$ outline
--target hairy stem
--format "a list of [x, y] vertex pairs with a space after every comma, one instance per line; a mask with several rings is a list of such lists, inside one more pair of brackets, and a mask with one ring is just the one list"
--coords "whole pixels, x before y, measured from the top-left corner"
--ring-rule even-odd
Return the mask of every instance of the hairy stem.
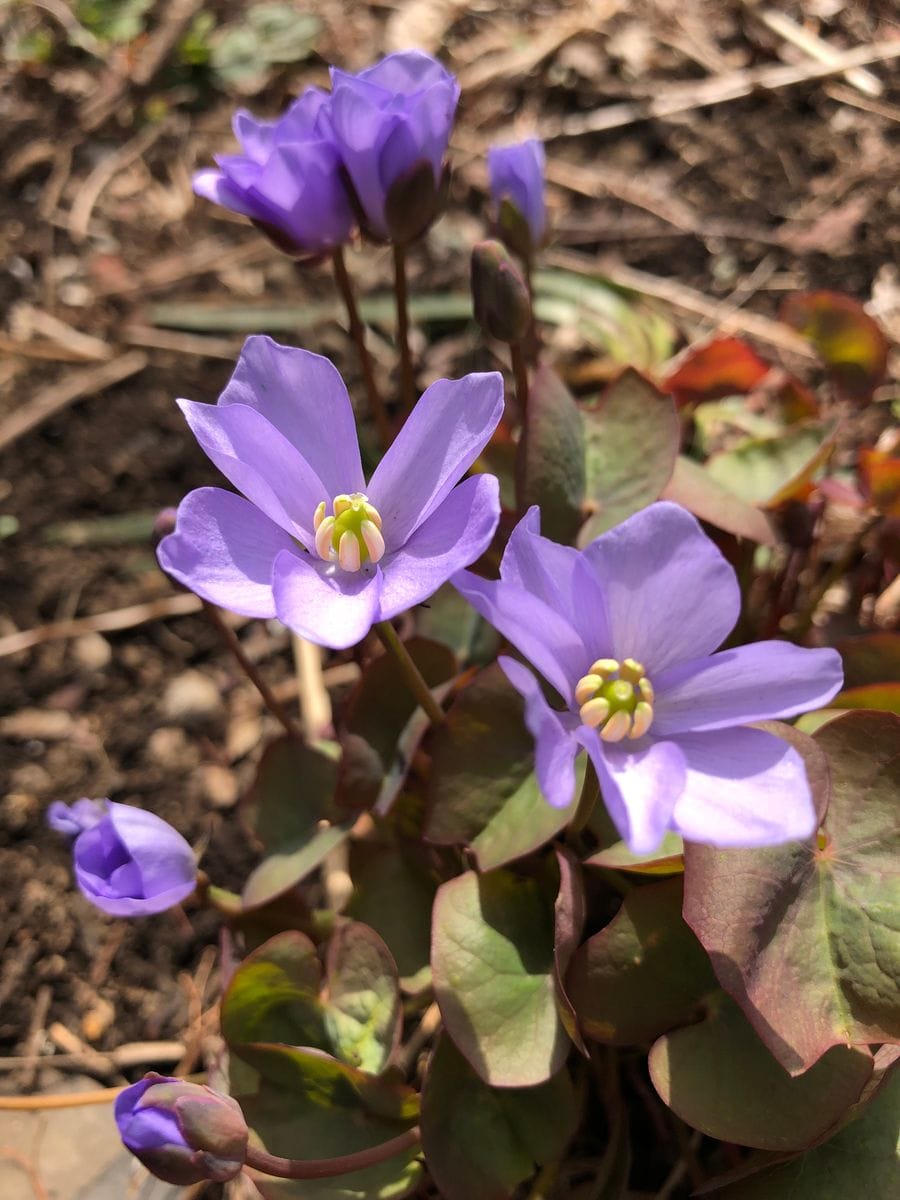
[[203, 599], [203, 609], [224, 643], [248, 678], [258, 691], [266, 707], [292, 738], [302, 739], [302, 732], [261, 675], [256, 666], [249, 658], [235, 632], [227, 625], [217, 607]]
[[433, 724], [440, 724], [445, 718], [444, 712], [433, 696], [427, 684], [406, 648], [400, 640], [389, 620], [375, 623], [374, 628], [386, 650], [395, 658], [412, 693]]
[[395, 243], [393, 247], [394, 269], [394, 283], [397, 319], [397, 338], [400, 356], [400, 396], [404, 415], [408, 416], [415, 404], [413, 368], [409, 340], [408, 292], [406, 268], [406, 248], [403, 244]]
[[370, 412], [375, 423], [381, 449], [386, 450], [391, 441], [391, 430], [386, 408], [375, 381], [373, 363], [365, 343], [365, 329], [359, 314], [352, 283], [347, 267], [342, 246], [336, 246], [331, 254], [335, 280], [346, 309], [351, 336], [355, 345], [367, 395]]
[[245, 1165], [268, 1175], [285, 1179], [308, 1180], [335, 1177], [367, 1168], [378, 1164], [415, 1146], [420, 1140], [420, 1132], [417, 1126], [380, 1145], [346, 1155], [323, 1159], [298, 1160], [276, 1156], [252, 1146], [248, 1148]]

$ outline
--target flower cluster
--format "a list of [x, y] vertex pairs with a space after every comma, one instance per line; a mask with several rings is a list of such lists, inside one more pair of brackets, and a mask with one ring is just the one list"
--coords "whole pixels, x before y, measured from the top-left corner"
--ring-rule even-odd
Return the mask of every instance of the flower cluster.
[[217, 156], [217, 169], [203, 170], [195, 176], [196, 193], [249, 218], [265, 230], [280, 247], [295, 255], [320, 255], [348, 240], [357, 219], [370, 236], [404, 243], [421, 234], [437, 213], [447, 147], [459, 95], [458, 82], [435, 59], [417, 50], [395, 53], [356, 75], [332, 67], [332, 92], [310, 87], [277, 121], [261, 121], [242, 109], [234, 116], [234, 129], [242, 154]]
[[653, 851], [670, 827], [691, 840], [723, 846], [765, 845], [810, 835], [817, 823], [802, 758], [785, 741], [750, 724], [790, 716], [827, 703], [842, 686], [841, 659], [834, 650], [807, 650], [774, 640], [714, 653], [738, 621], [740, 593], [734, 571], [689, 512], [664, 501], [647, 507], [579, 552], [540, 536], [538, 509], [532, 508], [512, 533], [503, 558], [500, 580], [491, 582], [466, 571], [454, 576], [454, 585], [528, 660], [559, 695], [564, 708], [551, 707], [534, 673], [512, 658], [499, 659], [508, 679], [525, 699], [527, 724], [536, 741], [536, 770], [545, 799], [560, 809], [572, 803], [575, 784], [574, 759], [580, 749], [586, 750], [597, 773], [606, 807], [629, 846], [638, 853]]

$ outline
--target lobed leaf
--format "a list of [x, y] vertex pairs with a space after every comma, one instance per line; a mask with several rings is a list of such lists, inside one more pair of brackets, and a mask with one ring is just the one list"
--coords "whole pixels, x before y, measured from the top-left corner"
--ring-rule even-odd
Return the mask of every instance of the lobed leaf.
[[900, 782], [900, 718], [892, 714], [860, 711], [831, 720], [817, 731], [813, 742], [827, 757], [831, 778], [820, 838], [763, 849], [722, 851], [692, 844], [685, 849], [685, 918], [709, 953], [721, 985], [740, 1004], [757, 1033], [780, 1063], [794, 1075], [808, 1070], [832, 1046], [900, 1041], [900, 1008], [896, 1001], [896, 981], [900, 973], [900, 826], [897, 799]]
[[867, 1051], [834, 1045], [808, 1072], [792, 1078], [768, 1051], [736, 1004], [723, 993], [716, 993], [702, 1021], [663, 1035], [653, 1046], [649, 1059], [650, 1077], [663, 1100], [684, 1121], [712, 1138], [773, 1151], [797, 1151], [808, 1147], [833, 1127], [860, 1097], [873, 1072], [873, 1060]]

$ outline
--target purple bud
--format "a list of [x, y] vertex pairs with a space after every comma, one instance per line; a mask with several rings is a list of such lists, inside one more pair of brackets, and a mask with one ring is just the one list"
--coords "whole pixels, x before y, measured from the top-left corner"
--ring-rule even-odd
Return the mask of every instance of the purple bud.
[[471, 278], [474, 312], [477, 321], [490, 335], [508, 343], [518, 343], [526, 336], [531, 318], [531, 303], [527, 283], [500, 241], [490, 240], [479, 243], [473, 248], [471, 264]]
[[243, 152], [238, 155], [216, 156], [218, 169], [203, 170], [194, 176], [195, 193], [250, 218], [280, 249], [293, 256], [318, 256], [349, 240], [353, 225], [353, 213], [342, 176], [339, 152], [334, 139], [329, 111], [332, 98], [319, 89], [310, 88], [276, 121], [261, 121], [241, 109], [235, 115], [233, 126]]
[[143, 916], [161, 912], [183, 901], [194, 889], [196, 881], [196, 863], [190, 846], [182, 836], [160, 817], [141, 809], [108, 801], [81, 800], [68, 808], [58, 801], [48, 810], [48, 823], [57, 831], [74, 838], [73, 861], [76, 880], [81, 891], [90, 902], [108, 914], [121, 917]]
[[248, 1129], [241, 1110], [236, 1101], [209, 1088], [151, 1072], [144, 1079], [122, 1091], [115, 1100], [114, 1117], [123, 1143], [153, 1175], [165, 1182], [185, 1186], [203, 1181], [225, 1182], [236, 1177], [242, 1169], [247, 1154]]
[[154, 519], [151, 536], [154, 546], [158, 545], [162, 538], [173, 532], [176, 526], [177, 508], [170, 506], [160, 510]]
[[[333, 67], [331, 118], [334, 135], [368, 232], [385, 240], [409, 240], [423, 231], [439, 207], [445, 156], [459, 95], [458, 82], [434, 58], [417, 50], [392, 54], [355, 76]], [[428, 168], [427, 186], [423, 165]], [[418, 226], [410, 236], [409, 229]]]
[[537, 139], [528, 139], [518, 144], [501, 147], [491, 147], [488, 152], [491, 195], [497, 210], [497, 221], [504, 240], [517, 252], [527, 257], [543, 243], [546, 227], [546, 214], [544, 192], [545, 153], [542, 142]]

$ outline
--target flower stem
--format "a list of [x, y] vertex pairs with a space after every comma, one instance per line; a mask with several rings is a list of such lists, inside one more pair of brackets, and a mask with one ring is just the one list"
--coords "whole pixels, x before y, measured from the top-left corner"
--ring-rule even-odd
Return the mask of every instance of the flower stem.
[[415, 1146], [420, 1140], [420, 1132], [417, 1126], [379, 1145], [350, 1154], [323, 1159], [298, 1160], [276, 1156], [250, 1145], [247, 1151], [245, 1165], [270, 1176], [286, 1179], [307, 1180], [329, 1178], [347, 1174], [379, 1164]]
[[380, 621], [373, 626], [386, 650], [394, 656], [412, 693], [433, 724], [440, 724], [446, 718], [443, 710], [434, 698], [426, 682], [408, 651], [399, 638], [390, 621]]
[[290, 737], [302, 740], [302, 732], [261, 675], [256, 666], [249, 658], [236, 634], [225, 622], [216, 606], [203, 599], [203, 608], [224, 643], [248, 678], [258, 691], [266, 707], [280, 723]]
[[599, 782], [592, 763], [588, 762], [586, 768], [581, 794], [574, 815], [567, 828], [569, 835], [577, 835], [586, 827], [600, 794], [599, 789]]
[[331, 254], [335, 280], [346, 309], [351, 336], [355, 344], [366, 391], [370, 411], [376, 426], [378, 437], [382, 450], [386, 450], [391, 441], [390, 424], [385, 406], [375, 381], [373, 363], [365, 343], [365, 329], [360, 317], [350, 276], [347, 267], [342, 246], [336, 246]]
[[415, 404], [413, 370], [409, 339], [408, 293], [406, 267], [406, 246], [395, 242], [393, 246], [394, 270], [394, 283], [397, 318], [397, 338], [400, 356], [400, 392], [404, 416], [408, 416]]

